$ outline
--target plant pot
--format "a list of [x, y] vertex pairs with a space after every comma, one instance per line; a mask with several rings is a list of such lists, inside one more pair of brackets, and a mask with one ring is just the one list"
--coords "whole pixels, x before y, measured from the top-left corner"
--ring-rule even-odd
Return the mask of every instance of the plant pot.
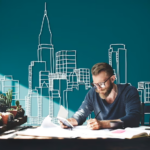
[[12, 113], [14, 116], [15, 117], [17, 113], [17, 110], [5, 110], [8, 112]]
[[2, 118], [4, 126], [5, 125], [7, 125], [9, 114], [5, 113], [2, 113]]
[[11, 106], [11, 108], [17, 109], [17, 106]]
[[[11, 106], [11, 108], [17, 109], [17, 106]], [[21, 105], [19, 105], [19, 108], [21, 108]]]

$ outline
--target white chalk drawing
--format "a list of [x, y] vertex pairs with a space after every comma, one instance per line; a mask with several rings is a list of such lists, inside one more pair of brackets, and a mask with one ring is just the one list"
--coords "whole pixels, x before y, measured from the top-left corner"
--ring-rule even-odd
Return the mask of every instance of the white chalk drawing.
[[[45, 7], [44, 14], [40, 31], [38, 38], [37, 61], [32, 61], [28, 68], [28, 95], [23, 99], [19, 99], [20, 95], [19, 80], [14, 80], [11, 74], [0, 78], [0, 91], [5, 94], [9, 89], [13, 89], [13, 96], [12, 101], [15, 103], [16, 100], [25, 101], [25, 112], [29, 119], [27, 124], [36, 125], [40, 125], [44, 118], [43, 115], [43, 103], [46, 98], [48, 101], [48, 113], [52, 119], [53, 123], [57, 123], [57, 119], [54, 115], [54, 99], [58, 97], [60, 106], [62, 103], [68, 112], [68, 102], [67, 93], [75, 89], [79, 90], [79, 85], [84, 83], [86, 91], [91, 88], [90, 83], [90, 69], [86, 68], [77, 68], [76, 55], [76, 50], [63, 50], [59, 51], [54, 54], [54, 47], [52, 43], [52, 34], [46, 8], [46, 2]], [[114, 71], [116, 78], [116, 84], [123, 84], [127, 83], [127, 49], [125, 48], [125, 44], [111, 44], [108, 50], [109, 63], [112, 67]], [[138, 90], [141, 102], [142, 103], [150, 103], [150, 81], [142, 81], [138, 83]], [[47, 21], [48, 26], [49, 38], [49, 43], [43, 43], [41, 38], [42, 38], [43, 27], [44, 25], [44, 21]], [[61, 81], [66, 79], [66, 88], [61, 95]], [[32, 110], [33, 101], [37, 101], [37, 108], [36, 113]], [[32, 82], [37, 74], [39, 83], [36, 81], [37, 85]], [[58, 88], [55, 88], [54, 83], [56, 79], [59, 83]], [[35, 72], [35, 67], [39, 70]], [[146, 125], [150, 122], [145, 122]], [[149, 112], [144, 114], [150, 114]], [[117, 47], [117, 50], [114, 48]], [[53, 56], [56, 55], [56, 58]], [[45, 93], [46, 90], [46, 95]]]
[[[77, 69], [76, 56], [76, 50], [62, 50], [56, 53], [56, 65], [55, 67], [54, 56], [54, 48], [52, 42], [52, 33], [50, 29], [49, 19], [48, 19], [46, 7], [46, 2], [45, 4], [45, 8], [40, 33], [38, 38], [39, 43], [37, 53], [38, 60], [36, 61], [31, 61], [31, 63], [29, 66], [29, 74], [28, 78], [29, 86], [28, 94], [25, 98], [26, 115], [27, 115], [29, 119], [28, 124], [41, 124], [41, 123], [45, 117], [43, 117], [43, 104], [44, 100], [43, 97], [49, 100], [49, 115], [54, 123], [57, 123], [57, 118], [55, 117], [53, 112], [54, 106], [53, 102], [55, 98], [61, 99], [59, 101], [59, 105], [63, 104], [64, 106], [67, 110], [68, 112], [68, 105], [67, 92], [71, 90], [72, 92], [75, 87], [78, 91], [79, 89], [79, 84], [84, 84], [86, 90], [90, 88], [91, 88], [90, 83], [90, 69], [82, 68]], [[42, 35], [44, 22], [45, 20], [47, 21], [50, 38], [49, 43], [45, 43], [47, 44], [41, 42]], [[39, 66], [39, 71], [37, 72], [39, 75], [39, 84], [38, 86], [33, 84], [34, 76], [35, 75], [33, 70], [35, 66]], [[63, 95], [61, 95], [61, 80], [66, 80], [67, 86], [65, 90], [63, 91]], [[37, 101], [37, 113], [33, 113], [32, 106], [32, 101]], [[59, 81], [59, 88], [55, 88], [54, 83], [55, 79]], [[47, 57], [48, 56], [49, 56], [49, 60], [45, 60], [43, 56], [45, 53]], [[47, 91], [47, 95], [46, 95], [42, 93], [46, 90]], [[42, 70], [40, 70], [40, 66], [42, 66]]]
[[[150, 81], [141, 81], [139, 82], [138, 83], [138, 90], [140, 93], [140, 95], [141, 99], [140, 97], [141, 102], [148, 103], [150, 103]], [[143, 98], [144, 96], [144, 100]]]
[[[150, 81], [141, 81], [139, 82], [138, 83], [138, 90], [141, 103], [148, 104], [150, 103]], [[144, 124], [149, 124], [149, 122], [144, 122]], [[147, 114], [149, 115], [150, 113], [146, 112], [148, 113], [144, 113], [144, 115]]]
[[[20, 99], [20, 89], [19, 80], [14, 80], [12, 75], [6, 75], [2, 78], [0, 78], [0, 90], [2, 93], [6, 93], [9, 89], [13, 90], [12, 93], [12, 104], [16, 105], [15, 104], [15, 103], [17, 100], [21, 102], [21, 101], [25, 101], [25, 99]], [[24, 108], [23, 106], [22, 108]]]
[[[108, 50], [109, 63], [112, 67], [114, 71], [114, 73], [116, 76], [116, 83], [119, 84], [123, 84], [127, 83], [127, 49], [125, 48], [125, 44], [111, 44]], [[114, 48], [117, 47], [117, 50]]]
[[8, 76], [3, 76], [5, 77], [0, 79], [1, 85], [2, 93], [6, 93], [9, 89], [12, 89], [13, 90], [12, 97], [13, 102], [14, 101], [19, 99], [19, 80], [13, 80], [13, 77], [10, 75], [6, 75]]

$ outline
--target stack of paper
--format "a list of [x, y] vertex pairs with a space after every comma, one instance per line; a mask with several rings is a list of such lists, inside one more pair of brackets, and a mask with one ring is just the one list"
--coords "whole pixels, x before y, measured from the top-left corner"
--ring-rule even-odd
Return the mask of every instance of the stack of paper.
[[38, 136], [51, 137], [56, 137], [71, 138], [75, 138], [79, 137], [86, 138], [97, 138], [97, 137], [102, 138], [106, 138], [109, 136], [105, 134], [105, 133], [110, 131], [108, 129], [96, 130], [92, 130], [88, 128], [86, 127], [88, 126], [78, 126], [73, 128], [73, 130], [69, 129], [63, 129], [59, 126], [54, 124], [51, 122], [51, 119], [48, 115], [44, 120], [40, 127], [39, 127], [35, 129], [27, 129], [24, 131], [18, 131], [17, 134], [20, 135]]
[[[125, 139], [125, 138], [129, 139], [141, 137], [150, 136], [150, 130], [144, 130], [149, 127], [144, 126], [135, 128], [133, 128], [119, 129], [111, 131], [108, 129], [92, 130], [88, 128], [86, 127], [88, 126], [77, 126], [72, 129], [74, 130], [68, 129], [63, 129], [59, 126], [51, 122], [51, 118], [48, 116], [47, 116], [42, 123], [41, 126], [35, 129], [29, 129], [22, 131], [17, 132], [18, 135], [23, 135], [49, 137], [75, 138], [79, 137], [82, 138], [118, 138]], [[64, 107], [60, 107], [60, 110], [58, 114], [59, 117], [66, 118], [67, 116], [67, 112]]]

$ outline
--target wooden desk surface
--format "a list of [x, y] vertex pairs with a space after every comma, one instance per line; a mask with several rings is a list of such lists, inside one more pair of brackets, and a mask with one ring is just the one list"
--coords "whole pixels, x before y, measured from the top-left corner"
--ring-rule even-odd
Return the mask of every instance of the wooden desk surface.
[[7, 135], [1, 135], [0, 138], [0, 148], [7, 149], [13, 148], [21, 150], [46, 150], [46, 149], [53, 150], [90, 150], [102, 150], [106, 149], [111, 150], [109, 149], [116, 150], [150, 150], [150, 137], [146, 137], [134, 139], [89, 139], [68, 139], [60, 138], [46, 137], [26, 136], [16, 135], [18, 136], [11, 136], [15, 133]]

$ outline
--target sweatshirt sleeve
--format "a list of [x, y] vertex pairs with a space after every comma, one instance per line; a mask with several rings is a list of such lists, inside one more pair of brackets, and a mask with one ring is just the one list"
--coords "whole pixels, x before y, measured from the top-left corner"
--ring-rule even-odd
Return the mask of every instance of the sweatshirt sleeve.
[[78, 123], [78, 125], [82, 125], [85, 121], [89, 114], [91, 114], [92, 110], [93, 112], [93, 107], [91, 95], [92, 95], [91, 92], [93, 91], [90, 90], [86, 95], [84, 100], [78, 110], [73, 116], [72, 118], [76, 119]]
[[132, 87], [130, 87], [125, 96], [125, 102], [124, 100], [125, 106], [125, 110], [126, 114], [125, 116], [120, 118], [124, 123], [124, 127], [135, 127], [139, 126], [140, 118], [140, 101], [138, 92], [136, 88]]

